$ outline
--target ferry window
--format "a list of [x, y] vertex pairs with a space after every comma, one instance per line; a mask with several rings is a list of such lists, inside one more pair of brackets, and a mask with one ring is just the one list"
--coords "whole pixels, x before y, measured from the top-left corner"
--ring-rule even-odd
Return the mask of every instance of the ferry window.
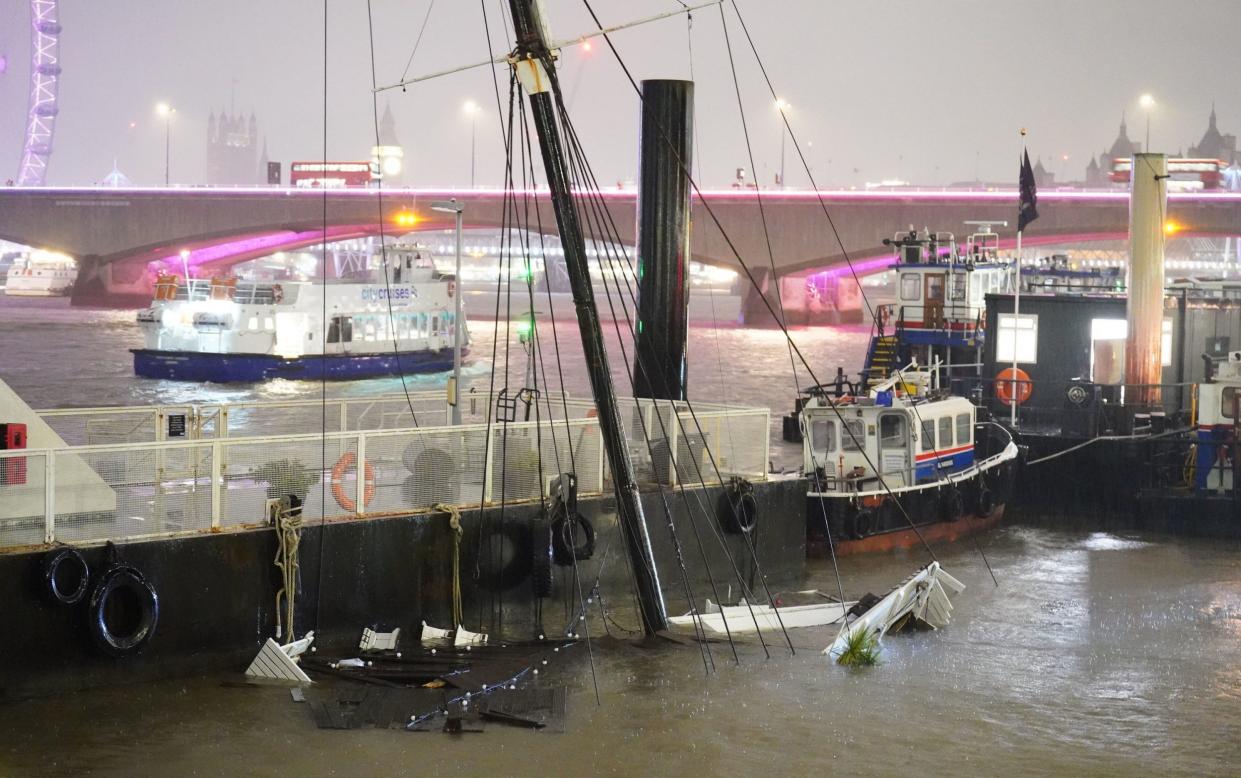
[[953, 445], [953, 421], [951, 416], [943, 416], [938, 421], [938, 440], [941, 448], [946, 448]]
[[1223, 388], [1221, 395], [1221, 407], [1220, 411], [1223, 418], [1233, 419], [1234, 415], [1233, 411], [1235, 406], [1236, 388], [1231, 386]]
[[271, 317], [264, 317], [264, 329], [269, 330], [269, 331], [274, 329], [274, 319]]
[[436, 315], [432, 320], [431, 328], [433, 333], [439, 334], [440, 326], [440, 318]]
[[915, 273], [905, 273], [901, 275], [901, 299], [904, 301], [919, 301], [921, 294], [921, 284], [919, 274]]
[[923, 420], [921, 426], [921, 434], [920, 449], [924, 452], [935, 450], [935, 424], [933, 420]]
[[841, 447], [843, 451], [861, 451], [865, 440], [865, 429], [863, 421], [859, 419], [854, 419], [845, 421], [842, 433]]
[[812, 450], [817, 453], [831, 453], [835, 451], [835, 422], [828, 420], [814, 420], [811, 426], [811, 442]]
[[247, 329], [253, 331], [258, 329], [258, 316], [250, 316], [248, 322]]
[[1000, 314], [998, 317], [996, 343], [996, 361], [1000, 363], [1014, 362], [1014, 355], [1017, 362], [1035, 363], [1037, 354], [1038, 316], [1033, 314], [1021, 314], [1015, 318], [1012, 314]]
[[971, 413], [963, 413], [956, 416], [956, 445], [960, 446], [969, 443], [971, 438], [972, 428]]
[[953, 273], [951, 278], [950, 299], [958, 301], [965, 300], [966, 296], [967, 282], [967, 276], [965, 272]]
[[352, 341], [352, 317], [333, 316], [330, 321], [326, 339], [326, 343], [347, 343]]

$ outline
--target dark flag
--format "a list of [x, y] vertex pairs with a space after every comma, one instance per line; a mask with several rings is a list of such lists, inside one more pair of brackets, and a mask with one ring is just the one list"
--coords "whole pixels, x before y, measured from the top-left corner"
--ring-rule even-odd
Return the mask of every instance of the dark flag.
[[1017, 231], [1022, 232], [1028, 224], [1038, 218], [1037, 206], [1037, 192], [1035, 179], [1028, 152], [1023, 149], [1023, 160], [1021, 164], [1019, 180], [1020, 197], [1018, 222]]

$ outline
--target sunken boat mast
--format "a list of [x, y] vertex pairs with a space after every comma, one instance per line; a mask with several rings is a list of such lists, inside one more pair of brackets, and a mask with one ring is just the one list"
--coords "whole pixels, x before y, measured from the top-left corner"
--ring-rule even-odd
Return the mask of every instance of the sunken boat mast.
[[549, 36], [539, 0], [509, 0], [517, 44], [509, 60], [530, 102], [575, 305], [585, 360], [616, 495], [618, 517], [635, 577], [644, 630], [648, 635], [667, 629], [667, 617], [649, 534], [632, 465], [624, 438], [590, 277], [583, 233], [570, 187], [568, 167], [557, 124], [558, 87], [554, 52], [548, 48]]

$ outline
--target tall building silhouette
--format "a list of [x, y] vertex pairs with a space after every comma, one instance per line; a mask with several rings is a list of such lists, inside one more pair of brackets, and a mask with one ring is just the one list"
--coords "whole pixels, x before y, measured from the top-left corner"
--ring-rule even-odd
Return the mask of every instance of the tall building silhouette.
[[251, 185], [259, 182], [257, 157], [258, 143], [257, 119], [252, 112], [247, 119], [239, 113], [235, 115], [221, 111], [218, 116], [214, 112], [208, 117], [207, 180], [208, 185]]

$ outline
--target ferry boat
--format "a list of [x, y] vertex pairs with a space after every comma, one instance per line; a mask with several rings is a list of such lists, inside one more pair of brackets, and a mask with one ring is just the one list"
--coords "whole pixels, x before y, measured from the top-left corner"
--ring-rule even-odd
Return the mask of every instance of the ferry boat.
[[271, 379], [351, 379], [452, 369], [456, 327], [461, 325], [463, 354], [469, 341], [465, 321], [455, 321], [456, 278], [437, 270], [430, 252], [422, 247], [396, 246], [387, 249], [387, 273], [381, 264], [361, 277], [323, 284], [310, 282], [242, 282], [234, 278], [180, 279], [172, 275], [159, 275], [152, 305], [136, 314], [145, 338], [145, 348], [133, 349], [135, 373], [140, 377], [209, 382], [253, 382]]
[[75, 262], [66, 256], [41, 252], [14, 262], [9, 270], [5, 284], [5, 295], [12, 296], [47, 297], [65, 296], [71, 293], [77, 277], [77, 268]]

